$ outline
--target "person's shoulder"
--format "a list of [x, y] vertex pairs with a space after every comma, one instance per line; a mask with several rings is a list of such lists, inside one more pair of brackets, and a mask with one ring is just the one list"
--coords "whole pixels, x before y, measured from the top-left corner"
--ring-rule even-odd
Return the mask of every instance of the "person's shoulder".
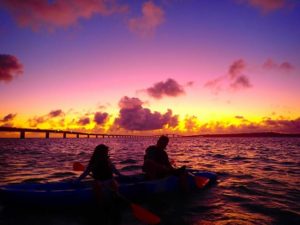
[[156, 145], [152, 145], [148, 147], [147, 147], [146, 151], [150, 151], [158, 149], [157, 148], [157, 146]]
[[155, 152], [157, 149], [158, 148], [154, 145], [149, 146], [146, 150], [146, 152], [147, 154]]

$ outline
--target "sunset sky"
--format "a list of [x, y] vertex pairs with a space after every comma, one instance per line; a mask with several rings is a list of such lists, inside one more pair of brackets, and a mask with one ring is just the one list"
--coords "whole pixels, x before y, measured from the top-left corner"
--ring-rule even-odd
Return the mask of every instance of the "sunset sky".
[[0, 126], [73, 130], [112, 133], [139, 133], [143, 134], [164, 133], [193, 134], [274, 131], [279, 132], [300, 133], [300, 1], [292, 0], [108, 0], [0, 0]]

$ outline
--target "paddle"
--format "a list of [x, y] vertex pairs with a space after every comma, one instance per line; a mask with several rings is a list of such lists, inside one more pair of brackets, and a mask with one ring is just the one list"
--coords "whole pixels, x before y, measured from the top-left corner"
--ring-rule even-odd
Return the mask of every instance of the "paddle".
[[[137, 219], [144, 223], [152, 225], [159, 224], [161, 221], [160, 217], [159, 217], [146, 209], [135, 203], [133, 203], [117, 191], [113, 190], [110, 191], [112, 191], [121, 199], [130, 205], [132, 212]], [[73, 165], [73, 170], [76, 171], [84, 171], [85, 167], [79, 162], [74, 162]]]
[[203, 188], [209, 183], [210, 179], [206, 177], [194, 175], [194, 174], [189, 172], [187, 173], [191, 176], [193, 176], [195, 183], [197, 187], [197, 188], [201, 189]]
[[[197, 188], [201, 189], [203, 188], [209, 183], [210, 179], [206, 177], [198, 176], [197, 176], [190, 172], [186, 172], [189, 173], [187, 174], [193, 177]], [[170, 158], [170, 162], [173, 167], [176, 168], [176, 165], [175, 160], [171, 159]]]

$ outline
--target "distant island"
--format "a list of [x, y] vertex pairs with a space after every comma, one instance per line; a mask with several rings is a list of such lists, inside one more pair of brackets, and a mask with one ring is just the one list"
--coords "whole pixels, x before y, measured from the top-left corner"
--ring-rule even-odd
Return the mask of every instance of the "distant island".
[[253, 133], [239, 133], [221, 134], [209, 134], [193, 135], [183, 136], [186, 137], [300, 137], [300, 133], [286, 133], [268, 132], [255, 132]]

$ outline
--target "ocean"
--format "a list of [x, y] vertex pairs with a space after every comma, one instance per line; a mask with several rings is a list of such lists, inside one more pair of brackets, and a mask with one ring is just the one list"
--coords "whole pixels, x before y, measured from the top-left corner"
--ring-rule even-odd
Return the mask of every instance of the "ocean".
[[[300, 224], [300, 138], [250, 138], [225, 137], [203, 138], [171, 138], [167, 150], [170, 158], [175, 161], [177, 166], [185, 165], [190, 168], [215, 172], [218, 176], [217, 183], [203, 191], [193, 192], [186, 195], [171, 195], [143, 203], [143, 206], [155, 212], [162, 218], [163, 224], [177, 225], [240, 224]], [[109, 146], [111, 158], [121, 172], [128, 175], [141, 172], [144, 152], [147, 146], [155, 143], [157, 139], [151, 138], [89, 138], [52, 139], [0, 139], [0, 185], [24, 182], [35, 182], [39, 183], [74, 180], [80, 173], [72, 171], [73, 162], [80, 162], [86, 165], [96, 145], [103, 143]], [[90, 224], [86, 213], [62, 211], [50, 211], [20, 210], [8, 209], [2, 204], [0, 208], [0, 225], [26, 225], [24, 224], [63, 225], [71, 224], [78, 225]], [[121, 224], [135, 225], [142, 224], [134, 218], [129, 209], [124, 208]]]

